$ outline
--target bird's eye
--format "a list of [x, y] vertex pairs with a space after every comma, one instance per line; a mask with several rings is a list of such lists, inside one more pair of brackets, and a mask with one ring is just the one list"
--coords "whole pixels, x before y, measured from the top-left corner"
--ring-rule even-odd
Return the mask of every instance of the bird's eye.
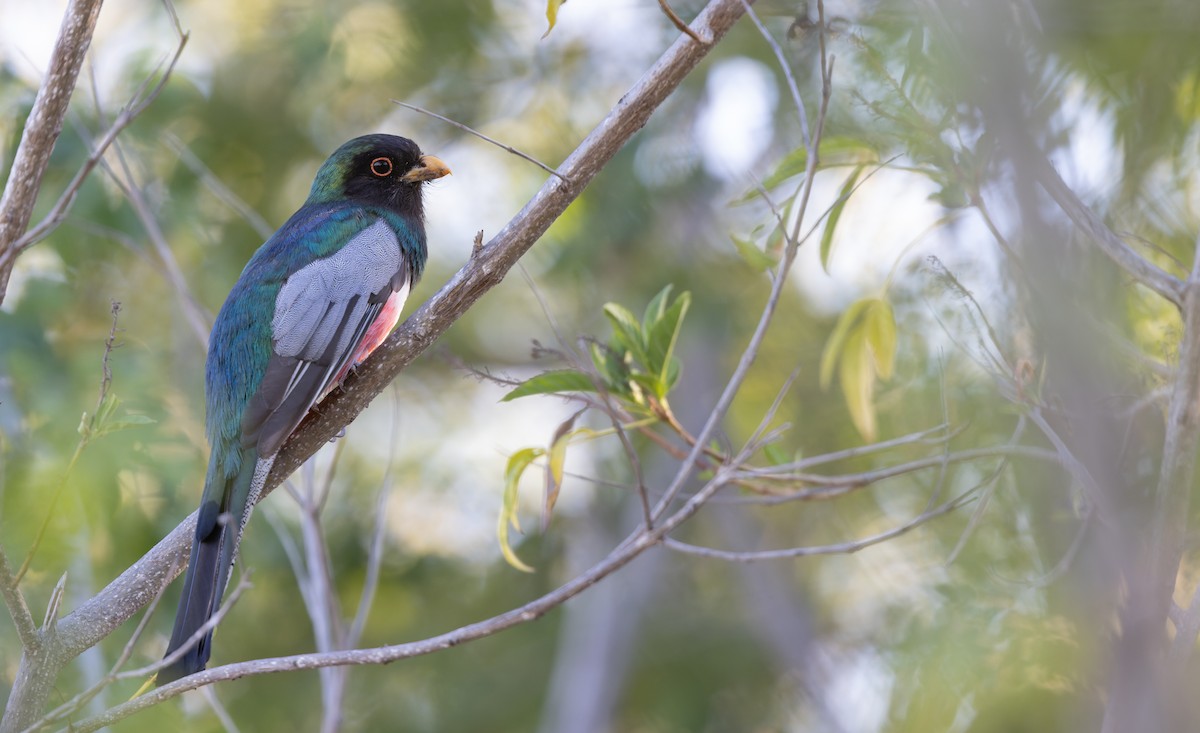
[[370, 169], [373, 174], [378, 177], [385, 177], [391, 174], [393, 169], [393, 163], [388, 157], [378, 157], [371, 161]]

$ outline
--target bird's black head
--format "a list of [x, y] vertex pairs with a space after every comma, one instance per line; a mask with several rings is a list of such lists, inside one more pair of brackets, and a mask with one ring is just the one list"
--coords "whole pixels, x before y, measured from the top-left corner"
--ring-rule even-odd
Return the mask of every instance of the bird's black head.
[[317, 173], [309, 198], [312, 203], [345, 200], [388, 208], [409, 216], [422, 217], [421, 184], [450, 174], [449, 167], [435, 156], [422, 154], [416, 143], [409, 139], [388, 134], [374, 134], [356, 138], [344, 144], [328, 158]]

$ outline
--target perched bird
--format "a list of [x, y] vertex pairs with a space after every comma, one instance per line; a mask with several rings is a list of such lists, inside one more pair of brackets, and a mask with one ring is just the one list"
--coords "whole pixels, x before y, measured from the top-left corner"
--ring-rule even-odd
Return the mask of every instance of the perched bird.
[[377, 133], [347, 141], [320, 166], [306, 202], [251, 258], [221, 309], [214, 324], [206, 364], [207, 432], [211, 453], [190, 560], [167, 656], [184, 646], [187, 653], [157, 673], [160, 685], [204, 669], [211, 652], [212, 630], [197, 641], [188, 642], [217, 610], [231, 573], [242, 532], [281, 446], [313, 405], [382, 342], [395, 325], [411, 286], [420, 278], [427, 258], [421, 186], [451, 173], [446, 165], [405, 138]]

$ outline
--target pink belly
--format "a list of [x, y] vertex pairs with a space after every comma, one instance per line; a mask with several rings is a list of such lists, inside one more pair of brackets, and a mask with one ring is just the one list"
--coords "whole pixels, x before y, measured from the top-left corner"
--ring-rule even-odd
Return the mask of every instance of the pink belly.
[[367, 332], [350, 360], [337, 375], [329, 387], [340, 384], [352, 367], [357, 365], [367, 358], [386, 338], [394, 328], [397, 323], [409, 289], [405, 287], [391, 295], [372, 324], [368, 328]]

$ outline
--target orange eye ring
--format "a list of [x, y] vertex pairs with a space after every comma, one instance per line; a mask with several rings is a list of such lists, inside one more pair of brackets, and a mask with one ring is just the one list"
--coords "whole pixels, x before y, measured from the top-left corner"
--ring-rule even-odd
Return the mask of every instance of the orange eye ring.
[[388, 157], [379, 157], [372, 160], [370, 164], [370, 169], [373, 175], [380, 177], [386, 177], [392, 173], [393, 169], [393, 163]]

